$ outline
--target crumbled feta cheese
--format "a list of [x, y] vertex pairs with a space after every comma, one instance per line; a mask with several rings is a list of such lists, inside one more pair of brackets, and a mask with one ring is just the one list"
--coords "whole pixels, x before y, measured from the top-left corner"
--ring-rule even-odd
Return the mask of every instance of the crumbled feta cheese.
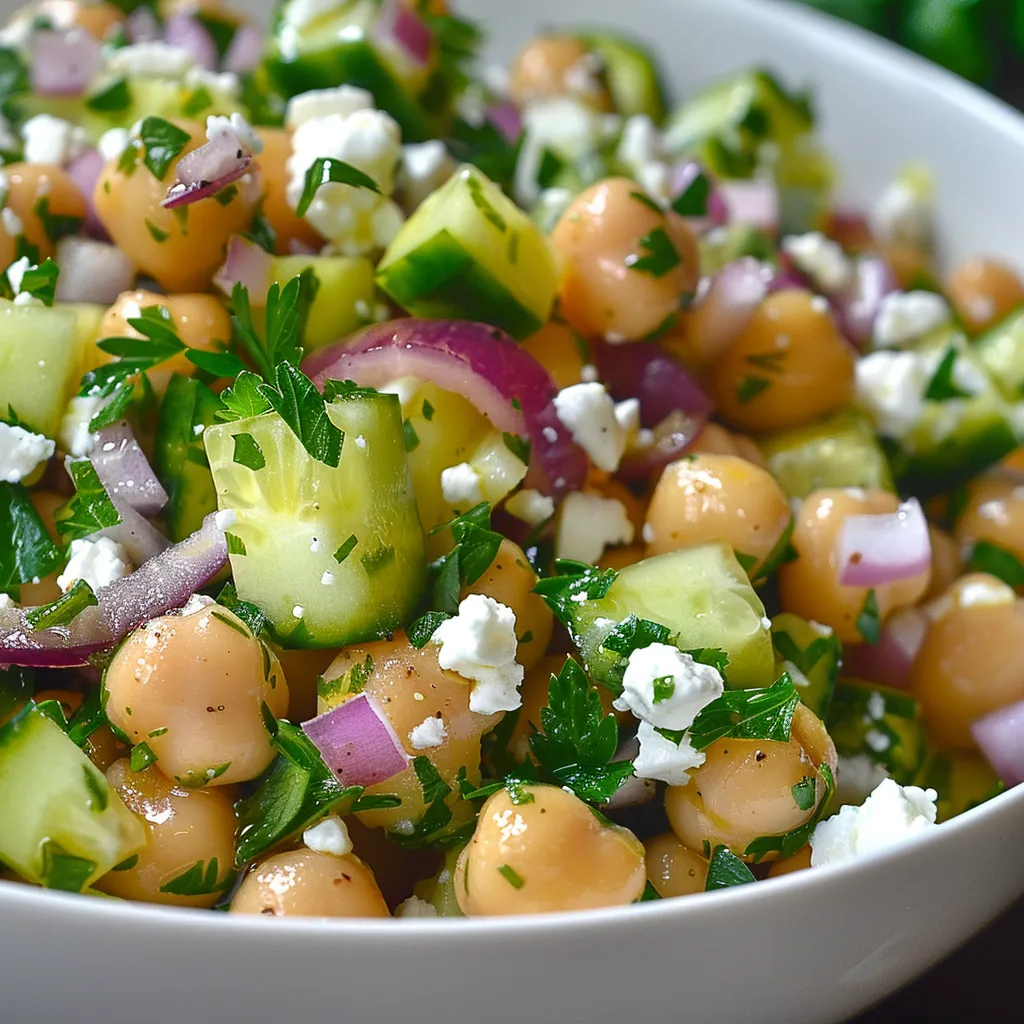
[[782, 241], [782, 249], [794, 262], [799, 270], [806, 275], [819, 290], [829, 293], [841, 291], [850, 282], [853, 267], [840, 245], [819, 232], [810, 232], [805, 234], [787, 236]]
[[616, 472], [626, 446], [626, 433], [616, 416], [615, 404], [602, 384], [594, 382], [573, 385], [558, 392], [554, 400], [557, 416], [571, 433], [574, 439], [587, 453], [595, 466], [608, 472]]
[[97, 144], [97, 148], [104, 161], [108, 162], [119, 159], [128, 145], [131, 137], [129, 131], [124, 128], [117, 127], [109, 129], [100, 136]]
[[628, 435], [637, 433], [640, 428], [640, 401], [634, 397], [615, 404], [614, 411], [615, 417], [621, 427]]
[[329, 570], [325, 570], [322, 574], [320, 581], [321, 585], [328, 586], [334, 585], [335, 581], [334, 573]]
[[256, 132], [244, 117], [235, 111], [229, 117], [214, 115], [207, 116], [206, 126], [206, 136], [209, 142], [222, 135], [235, 136], [251, 153], [258, 154], [264, 149], [262, 141]]
[[886, 709], [886, 704], [884, 696], [878, 691], [872, 691], [868, 697], [866, 711], [871, 720], [880, 720], [885, 717]]
[[87, 456], [92, 450], [94, 445], [94, 434], [89, 428], [90, 423], [106, 402], [105, 398], [74, 396], [69, 402], [59, 428], [57, 438], [63, 451], [70, 455], [77, 457]]
[[133, 567], [124, 546], [107, 537], [100, 536], [93, 539], [88, 538], [73, 540], [70, 547], [70, 558], [63, 572], [57, 579], [57, 584], [63, 592], [67, 592], [78, 579], [83, 580], [96, 592], [132, 572]]
[[204, 89], [208, 92], [226, 100], [236, 99], [240, 96], [242, 87], [241, 80], [237, 74], [227, 71], [218, 73], [199, 66], [193, 66], [186, 71], [184, 77], [184, 83], [186, 87], [195, 90]]
[[226, 509], [215, 512], [214, 521], [217, 529], [224, 531], [231, 529], [238, 521], [237, 513], [231, 509]]
[[291, 0], [285, 5], [282, 15], [282, 21], [288, 28], [300, 30], [331, 13], [342, 9], [346, 4], [347, 0]]
[[411, 730], [408, 735], [409, 741], [414, 749], [421, 750], [435, 748], [441, 745], [448, 736], [447, 728], [442, 718], [434, 716], [429, 716]]
[[431, 140], [426, 142], [406, 145], [402, 148], [402, 162], [398, 177], [398, 186], [409, 208], [417, 207], [432, 193], [442, 186], [455, 171], [457, 166], [441, 140]]
[[436, 908], [430, 903], [414, 895], [403, 901], [396, 907], [395, 916], [401, 918], [429, 918], [438, 916]]
[[934, 373], [932, 362], [917, 352], [881, 350], [869, 354], [855, 362], [855, 394], [857, 403], [870, 415], [879, 433], [900, 440], [907, 436], [917, 424], [924, 410], [924, 392]]
[[523, 704], [519, 690], [524, 674], [523, 667], [516, 663], [517, 640], [515, 632], [515, 614], [509, 607], [483, 595], [471, 594], [461, 602], [456, 616], [441, 623], [432, 635], [432, 641], [439, 645], [438, 662], [441, 668], [453, 671], [474, 683], [468, 703], [471, 711], [485, 715], [514, 710]]
[[0, 480], [14, 484], [20, 482], [34, 472], [37, 467], [51, 458], [55, 450], [55, 443], [40, 434], [33, 433], [19, 426], [13, 426], [0, 420]]
[[200, 612], [212, 605], [216, 603], [213, 599], [205, 595], [194, 593], [189, 599], [187, 603], [182, 607], [179, 614], [184, 617]]
[[335, 88], [312, 90], [296, 95], [289, 100], [286, 109], [285, 123], [288, 128], [293, 131], [314, 118], [323, 118], [335, 115], [346, 117], [357, 111], [374, 109], [374, 99], [371, 93], [363, 89], [346, 85]]
[[107, 71], [113, 75], [140, 78], [159, 78], [182, 79], [195, 64], [195, 57], [189, 49], [155, 40], [131, 44], [112, 51], [107, 62]]
[[351, 853], [353, 849], [353, 845], [344, 821], [336, 815], [330, 815], [315, 825], [303, 831], [303, 843], [309, 849], [315, 852], [341, 857]]
[[0, 221], [6, 234], [11, 238], [15, 238], [24, 233], [24, 226], [22, 220], [14, 210], [9, 207], [4, 207], [0, 214]]
[[862, 804], [872, 791], [884, 780], [889, 777], [884, 765], [877, 764], [864, 754], [847, 756], [840, 755], [837, 779], [837, 798], [841, 804]]
[[901, 242], [927, 248], [933, 237], [932, 204], [923, 189], [916, 189], [907, 180], [897, 179], [889, 184], [880, 195], [871, 211], [870, 225], [875, 238], [881, 242]]
[[467, 510], [483, 501], [480, 475], [467, 461], [454, 466], [446, 468], [441, 473], [442, 496], [447, 503], [456, 508]]
[[883, 348], [895, 348], [904, 346], [917, 340], [949, 322], [953, 316], [950, 307], [943, 296], [927, 291], [913, 291], [908, 293], [894, 292], [883, 298], [874, 322], [873, 339], [875, 346]]
[[663, 201], [669, 199], [669, 184], [671, 175], [663, 135], [647, 114], [637, 114], [628, 118], [624, 124], [616, 155], [617, 160], [623, 165], [643, 188], [654, 197]]
[[304, 607], [299, 604], [295, 604], [292, 609], [292, 614], [294, 618], [298, 619], [302, 619], [304, 615]]
[[660, 733], [649, 723], [641, 721], [638, 728], [639, 752], [634, 760], [634, 772], [638, 778], [664, 781], [673, 786], [686, 785], [689, 780], [688, 771], [702, 766], [707, 755], [694, 749], [685, 735], [678, 744]]
[[534, 528], [554, 516], [555, 506], [554, 500], [550, 497], [532, 489], [525, 489], [514, 494], [506, 500], [504, 508], [512, 515]]
[[[580, 378], [582, 382], [591, 383], [596, 382], [600, 380], [600, 374], [596, 366], [589, 364], [584, 364], [580, 370]], [[619, 403], [620, 406], [626, 403]]]
[[65, 120], [49, 114], [39, 114], [29, 119], [22, 127], [22, 135], [24, 142], [23, 158], [26, 163], [45, 163], [65, 166], [87, 146], [88, 140], [84, 129]]
[[810, 838], [812, 866], [839, 863], [899, 844], [935, 825], [937, 792], [933, 789], [923, 789], [912, 786], [903, 787], [888, 777], [880, 783], [860, 807], [846, 805], [835, 815], [818, 824]]
[[10, 595], [4, 593], [0, 593], [0, 611], [14, 607], [14, 602]]
[[555, 539], [556, 557], [594, 564], [601, 558], [606, 547], [631, 543], [636, 532], [621, 501], [586, 492], [571, 492], [563, 501]]
[[700, 711], [722, 694], [724, 687], [722, 676], [715, 667], [695, 661], [693, 657], [671, 645], [657, 642], [631, 652], [622, 681], [623, 692], [612, 704], [619, 711], [630, 711], [638, 718], [656, 727], [676, 731], [688, 729]]

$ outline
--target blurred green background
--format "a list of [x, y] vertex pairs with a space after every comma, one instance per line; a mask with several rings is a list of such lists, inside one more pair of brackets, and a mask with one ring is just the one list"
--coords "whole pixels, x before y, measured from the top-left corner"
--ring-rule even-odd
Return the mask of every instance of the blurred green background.
[[1020, 106], [1024, 106], [1024, 0], [801, 0], [807, 4], [884, 35]]

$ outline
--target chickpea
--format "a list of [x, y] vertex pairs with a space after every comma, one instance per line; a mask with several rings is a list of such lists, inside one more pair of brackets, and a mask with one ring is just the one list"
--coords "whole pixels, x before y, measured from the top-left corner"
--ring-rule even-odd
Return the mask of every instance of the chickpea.
[[640, 543], [627, 546], [607, 549], [598, 562], [600, 568], [610, 568], [621, 570], [642, 560], [646, 557], [645, 549]]
[[666, 898], [679, 897], [704, 891], [709, 867], [708, 860], [685, 847], [673, 833], [666, 833], [644, 841], [647, 878], [661, 897]]
[[969, 332], [975, 334], [980, 333], [995, 325], [1024, 302], [1024, 283], [1016, 272], [1004, 263], [990, 258], [976, 257], [960, 264], [949, 277], [946, 290], [953, 307]]
[[754, 432], [767, 432], [795, 427], [845, 407], [853, 396], [854, 362], [851, 348], [841, 336], [825, 302], [804, 289], [788, 289], [768, 295], [747, 327], [709, 368], [708, 390], [724, 418], [740, 428]]
[[285, 188], [288, 178], [286, 163], [292, 153], [291, 134], [283, 128], [262, 127], [257, 131], [263, 143], [263, 149], [256, 159], [261, 171], [265, 190], [262, 211], [274, 229], [276, 236], [276, 251], [280, 256], [293, 253], [292, 243], [296, 242], [317, 251], [323, 246], [323, 241], [316, 231], [304, 218], [300, 218], [287, 201]]
[[745, 434], [731, 432], [715, 422], [707, 422], [694, 442], [690, 453], [706, 453], [737, 456], [761, 468], [766, 468], [765, 458], [755, 441]]
[[[801, 703], [794, 716], [789, 742], [754, 740], [720, 739], [707, 748], [705, 764], [693, 771], [688, 785], [666, 789], [665, 809], [675, 835], [690, 849], [701, 849], [705, 840], [713, 847], [723, 843], [741, 857], [749, 844], [759, 837], [784, 834], [807, 823], [825, 792], [825, 782], [816, 768], [825, 763], [835, 773], [839, 764], [835, 749], [821, 721]], [[796, 803], [792, 788], [807, 778], [815, 781], [816, 799], [806, 810]], [[769, 854], [764, 860], [777, 859], [777, 855]]]
[[787, 858], [778, 860], [770, 868], [768, 877], [773, 878], [810, 868], [811, 864], [811, 845], [806, 845], [801, 850]]
[[557, 388], [562, 389], [578, 383], [582, 380], [583, 369], [585, 362], [581, 347], [574, 332], [564, 324], [549, 321], [545, 326], [521, 344], [521, 348], [536, 359], [550, 375]]
[[274, 752], [261, 708], [264, 702], [276, 718], [284, 715], [288, 706], [288, 686], [276, 656], [229, 610], [212, 604], [188, 615], [168, 615], [153, 619], [136, 630], [120, 648], [105, 676], [107, 718], [135, 743], [146, 741], [157, 757], [159, 770], [185, 786], [221, 786], [256, 778], [273, 760]]
[[878, 245], [878, 250], [892, 268], [900, 288], [906, 291], [920, 287], [921, 283], [934, 281], [935, 271], [932, 256], [927, 250], [906, 242], [892, 242]]
[[[170, 164], [163, 178], [158, 180], [141, 160], [127, 173], [119, 168], [119, 161], [111, 160], [104, 168], [97, 182], [93, 198], [98, 217], [116, 245], [131, 257], [143, 273], [152, 277], [169, 292], [203, 291], [223, 261], [229, 235], [247, 230], [263, 192], [258, 167], [230, 186], [236, 190], [225, 204], [210, 198], [172, 211], [160, 205], [175, 178], [176, 160]], [[205, 126], [179, 119], [177, 126], [188, 132], [189, 138], [178, 159], [206, 143]]]
[[[85, 743], [84, 752], [103, 771], [125, 754], [126, 746], [115, 737], [109, 726], [104, 725], [89, 736]], [[81, 692], [66, 690], [44, 690], [36, 693], [33, 699], [37, 704], [49, 700], [55, 700], [59, 702], [66, 718], [70, 720], [83, 702], [84, 696]]]
[[[38, 248], [41, 259], [55, 255], [55, 243], [49, 238], [40, 213], [44, 205], [50, 215], [84, 219], [87, 213], [85, 198], [69, 176], [57, 165], [13, 163], [3, 167], [10, 185], [6, 205], [20, 218], [25, 238], [28, 243]], [[0, 259], [14, 259], [15, 241], [5, 233], [0, 242]]]
[[932, 554], [931, 563], [931, 576], [928, 588], [924, 596], [928, 599], [940, 596], [961, 574], [963, 570], [960, 547], [954, 537], [930, 523], [928, 527]]
[[715, 541], [727, 542], [736, 552], [756, 560], [747, 572], [753, 574], [777, 545], [792, 518], [789, 502], [772, 475], [737, 456], [708, 454], [688, 456], [666, 467], [655, 489], [648, 512], [644, 535], [647, 540], [647, 556], [651, 556]]
[[[791, 542], [799, 558], [782, 566], [778, 575], [780, 601], [783, 609], [830, 626], [844, 643], [864, 642], [855, 624], [865, 605], [869, 588], [840, 585], [837, 546], [844, 519], [849, 515], [892, 513], [898, 508], [899, 498], [882, 490], [817, 490], [806, 498], [797, 516]], [[880, 617], [883, 621], [895, 609], [916, 603], [927, 590], [930, 569], [912, 578], [873, 587]]]
[[1024, 560], [1024, 489], [1010, 476], [997, 473], [978, 477], [969, 485], [969, 502], [957, 520], [955, 529], [956, 537], [962, 547], [968, 547], [980, 541], [988, 542], [1007, 550], [1019, 559]]
[[940, 749], [970, 751], [975, 747], [970, 733], [970, 721], [1024, 698], [1024, 604], [1005, 583], [985, 574], [972, 574], [963, 577], [928, 607], [932, 620], [910, 671], [909, 687], [920, 702], [927, 731]]
[[[624, 178], [611, 178], [595, 184], [576, 198], [563, 214], [550, 237], [566, 264], [560, 294], [562, 312], [570, 326], [586, 335], [597, 335], [620, 341], [640, 340], [652, 332], [677, 310], [683, 297], [695, 289], [699, 273], [699, 255], [695, 236], [683, 220], [649, 207], [636, 183]], [[649, 254], [642, 241], [653, 233], [668, 243], [676, 254], [650, 270], [638, 270], [633, 264]]]
[[125, 899], [203, 908], [212, 906], [220, 898], [222, 891], [188, 897], [160, 890], [198, 863], [202, 863], [204, 872], [215, 859], [218, 884], [228, 887], [232, 877], [236, 821], [232, 804], [237, 795], [232, 787], [202, 790], [178, 787], [153, 766], [137, 773], [131, 770], [129, 759], [123, 758], [110, 765], [106, 773], [108, 782], [146, 829], [146, 847], [130, 867], [108, 873], [96, 885], [101, 891]]
[[468, 917], [553, 912], [630, 904], [642, 895], [646, 877], [643, 846], [632, 833], [623, 827], [603, 825], [584, 802], [559, 787], [533, 784], [525, 789], [534, 799], [516, 805], [504, 788], [490, 797], [481, 810], [475, 834], [458, 859], [454, 888], [460, 908]]
[[83, 28], [96, 39], [102, 42], [110, 30], [124, 21], [124, 15], [114, 4], [104, 2], [96, 4], [78, 3], [73, 4], [74, 14], [74, 22]]
[[[562, 35], [548, 35], [535, 37], [519, 54], [512, 65], [510, 89], [513, 97], [520, 105], [569, 95], [609, 113], [614, 109], [611, 98], [606, 88], [596, 81], [592, 71], [588, 73], [587, 61], [595, 61], [580, 38]], [[595, 67], [601, 68], [598, 60]]]
[[355, 855], [338, 856], [301, 849], [270, 857], [249, 873], [240, 886], [231, 903], [230, 912], [274, 916], [336, 917], [340, 918], [389, 917], [390, 913], [370, 869]]
[[[483, 716], [469, 710], [470, 683], [457, 674], [439, 668], [436, 645], [429, 643], [417, 651], [403, 633], [397, 632], [392, 639], [344, 648], [323, 676], [318, 706], [321, 713], [343, 702], [347, 696], [346, 688], [353, 667], [370, 665], [362, 690], [378, 699], [392, 727], [411, 756], [428, 755], [442, 778], [452, 787], [453, 814], [456, 825], [468, 819], [469, 807], [457, 801], [459, 767], [466, 767], [469, 780], [479, 782], [480, 738], [501, 720], [501, 714]], [[402, 800], [401, 806], [359, 813], [359, 818], [365, 825], [393, 830], [405, 821], [415, 821], [425, 812], [422, 789], [412, 766], [398, 775], [365, 790], [368, 795], [395, 794]], [[413, 747], [409, 733], [428, 718], [440, 716], [448, 734], [440, 746], [424, 750]]]
[[553, 613], [541, 597], [533, 592], [539, 578], [533, 570], [521, 548], [509, 539], [503, 539], [493, 562], [481, 578], [462, 591], [461, 598], [471, 594], [483, 594], [511, 608], [516, 616], [516, 634], [519, 640], [516, 659], [528, 670], [537, 664], [543, 656], [553, 633], [554, 623]]

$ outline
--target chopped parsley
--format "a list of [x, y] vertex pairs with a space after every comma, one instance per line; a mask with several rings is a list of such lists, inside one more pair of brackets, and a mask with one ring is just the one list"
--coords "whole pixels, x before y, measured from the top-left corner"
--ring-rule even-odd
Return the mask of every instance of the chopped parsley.
[[987, 541], [977, 541], [973, 547], [966, 571], [971, 572], [983, 572], [994, 576], [1013, 587], [1024, 587], [1024, 565], [1014, 553], [1005, 548]]
[[703, 171], [699, 171], [675, 198], [672, 203], [672, 210], [681, 216], [688, 217], [705, 217], [708, 213], [708, 204], [711, 196], [712, 186], [710, 178]]
[[720, 845], [715, 847], [711, 855], [705, 888], [708, 892], [750, 883], [756, 881], [755, 877], [745, 863], [724, 845]]
[[133, 746], [130, 757], [130, 767], [133, 772], [140, 772], [145, 770], [158, 761], [158, 757], [146, 741]]
[[277, 365], [275, 377], [276, 387], [266, 383], [258, 385], [259, 392], [291, 429], [311, 457], [335, 469], [339, 464], [345, 434], [329, 417], [324, 399], [307, 376], [291, 362], [281, 362]]
[[234, 881], [234, 873], [229, 871], [224, 878], [218, 881], [219, 871], [218, 858], [214, 857], [204, 866], [204, 861], [198, 861], [185, 871], [160, 887], [161, 892], [182, 896], [196, 896], [218, 894], [230, 888]]
[[296, 209], [297, 217], [305, 217], [320, 187], [330, 182], [366, 189], [381, 194], [381, 188], [374, 179], [362, 171], [348, 163], [339, 159], [326, 157], [316, 159], [306, 172], [303, 191]]
[[157, 180], [163, 181], [172, 163], [176, 160], [190, 140], [189, 134], [163, 118], [149, 115], [141, 123], [138, 134], [145, 151], [143, 162]]
[[508, 864], [502, 864], [497, 866], [497, 870], [508, 883], [518, 890], [522, 888], [526, 881]]
[[56, 521], [57, 530], [65, 541], [86, 538], [104, 529], [117, 525], [122, 522], [121, 516], [100, 480], [92, 463], [87, 459], [69, 459], [66, 464], [75, 486], [76, 493], [62, 509]]
[[674, 696], [675, 688], [675, 681], [673, 676], [669, 675], [655, 678], [652, 683], [653, 691], [653, 703], [658, 704], [669, 700]]
[[[50, 212], [50, 195], [39, 196], [34, 205], [33, 210], [43, 226], [47, 238], [52, 242], [56, 242], [69, 235], [77, 234], [82, 225], [82, 218], [74, 216], [55, 214]], [[21, 290], [25, 290], [24, 281]]]
[[630, 198], [644, 206], [653, 212], [661, 216], [663, 212], [661, 208], [650, 196], [643, 192], [638, 190], [630, 191]]
[[[795, 854], [806, 845], [816, 826], [828, 810], [835, 792], [835, 779], [828, 764], [822, 763], [816, 770], [825, 783], [825, 792], [815, 811], [810, 818], [803, 826], [781, 835], [760, 837], [751, 842], [744, 851], [745, 855], [753, 856], [757, 864], [769, 853], [778, 853], [780, 859], [785, 859]], [[797, 799], [795, 790], [793, 799]]]
[[[85, 100], [85, 106], [92, 111], [115, 113], [127, 110], [132, 105], [132, 94], [129, 84], [125, 78], [117, 77], [111, 81], [103, 88], [87, 96]], [[184, 116], [193, 116], [187, 110], [183, 110]]]
[[954, 399], [971, 397], [969, 393], [957, 387], [954, 381], [955, 364], [959, 354], [955, 346], [950, 345], [947, 349], [936, 369], [924, 392], [924, 398], [929, 401], [942, 402]]
[[667, 643], [670, 636], [669, 628], [659, 623], [637, 617], [635, 614], [630, 614], [626, 619], [622, 620], [602, 642], [602, 647], [620, 654], [628, 658], [633, 651], [643, 649], [654, 643]]
[[772, 384], [767, 378], [754, 375], [740, 377], [737, 381], [735, 391], [738, 402], [746, 405], [767, 389]]
[[794, 801], [799, 809], [804, 810], [809, 810], [815, 805], [816, 797], [816, 780], [812, 777], [804, 776], [800, 781], [794, 784], [791, 788]]
[[451, 787], [443, 780], [429, 757], [419, 756], [413, 759], [413, 767], [422, 790], [423, 801], [426, 808], [422, 816], [412, 824], [412, 828], [401, 832], [388, 832], [389, 838], [400, 846], [413, 849], [421, 849], [439, 843], [451, 841], [457, 833], [442, 834], [452, 820], [452, 812], [446, 801], [452, 791]]
[[225, 538], [229, 555], [247, 556], [247, 548], [241, 537], [231, 532], [225, 532]]
[[322, 677], [318, 678], [317, 693], [319, 698], [331, 702], [335, 702], [341, 699], [355, 696], [363, 692], [367, 682], [374, 671], [374, 662], [372, 656], [368, 654], [364, 661], [355, 663], [349, 670], [330, 680], [326, 680]]
[[170, 232], [160, 228], [147, 218], [144, 221], [148, 232], [155, 242], [161, 244], [167, 240], [170, 236]]
[[408, 627], [407, 634], [409, 641], [415, 649], [421, 649], [429, 642], [437, 628], [451, 616], [444, 612], [427, 612]]
[[511, 453], [523, 463], [528, 466], [530, 462], [531, 450], [531, 444], [529, 440], [518, 435], [507, 432], [503, 432], [503, 440], [506, 447]]
[[[56, 285], [59, 275], [58, 265], [51, 258], [46, 258], [41, 264], [30, 266], [23, 275], [19, 287], [19, 294], [28, 294], [49, 308], [54, 305]], [[12, 291], [6, 272], [3, 279], [6, 292], [10, 295]]]
[[266, 464], [265, 456], [259, 444], [250, 433], [241, 432], [233, 436], [234, 447], [233, 456], [233, 462], [255, 471], [262, 469]]
[[57, 843], [48, 839], [43, 846], [43, 860], [41, 879], [43, 886], [53, 889], [71, 892], [81, 892], [87, 882], [97, 870], [97, 863], [89, 859], [69, 854]]
[[575, 606], [590, 600], [600, 600], [607, 595], [618, 574], [614, 569], [599, 569], [584, 563], [559, 558], [555, 564], [556, 575], [540, 580], [533, 590], [542, 597], [560, 621], [573, 631]]
[[650, 275], [658, 279], [662, 278], [682, 262], [679, 254], [664, 228], [658, 226], [638, 240], [640, 247], [646, 254], [642, 256], [632, 255], [626, 258], [626, 264], [629, 269]]
[[503, 539], [502, 535], [492, 530], [490, 524], [490, 505], [483, 502], [444, 525], [435, 529], [434, 533], [450, 529], [455, 543], [451, 551], [430, 565], [431, 605], [433, 609], [453, 615], [457, 613], [461, 587], [471, 585], [481, 578], [493, 562]]
[[416, 449], [420, 443], [420, 439], [410, 419], [406, 418], [403, 423], [403, 435], [405, 451], [408, 453]]
[[334, 554], [335, 561], [340, 564], [344, 562], [358, 544], [357, 538], [353, 533], [342, 543]]
[[61, 551], [52, 541], [25, 488], [21, 485], [0, 481], [0, 538], [4, 539], [0, 546], [0, 593], [7, 593], [17, 598], [20, 585], [47, 576], [62, 563]]
[[728, 690], [698, 713], [690, 729], [690, 740], [695, 750], [703, 750], [719, 739], [730, 738], [787, 742], [790, 738], [792, 719], [799, 701], [799, 696], [788, 673], [784, 672], [772, 686], [760, 689]]
[[876, 594], [873, 588], [867, 592], [862, 609], [856, 621], [856, 629], [864, 641], [872, 646], [876, 646], [880, 643], [881, 631], [881, 624]]
[[92, 588], [85, 580], [77, 579], [68, 591], [52, 603], [38, 607], [26, 612], [25, 618], [35, 631], [68, 625], [88, 607], [98, 605], [98, 601]]

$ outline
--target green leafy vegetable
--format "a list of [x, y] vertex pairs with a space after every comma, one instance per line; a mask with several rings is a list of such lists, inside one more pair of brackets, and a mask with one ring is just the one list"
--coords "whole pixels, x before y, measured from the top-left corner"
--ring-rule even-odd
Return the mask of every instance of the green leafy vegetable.
[[440, 624], [452, 616], [444, 612], [428, 612], [412, 623], [407, 630], [408, 639], [414, 648], [421, 649], [427, 644]]
[[84, 459], [68, 459], [67, 466], [77, 492], [63, 508], [56, 522], [57, 530], [66, 541], [85, 538], [99, 531], [120, 524], [122, 519], [101, 482], [91, 461]]
[[88, 607], [97, 605], [98, 601], [92, 588], [85, 580], [77, 579], [65, 594], [53, 602], [27, 612], [25, 618], [34, 630], [48, 629], [53, 627], [68, 625]]
[[724, 845], [719, 845], [712, 851], [705, 888], [708, 892], [750, 883], [756, 881], [755, 877], [745, 863]]
[[36, 578], [45, 578], [62, 563], [61, 551], [52, 541], [39, 515], [32, 504], [27, 491], [22, 485], [0, 481], [0, 593], [8, 593], [17, 597], [19, 586]]
[[333, 555], [337, 563], [342, 564], [356, 547], [358, 543], [357, 537], [352, 533], [342, 544]]
[[728, 690], [698, 713], [690, 729], [690, 740], [695, 750], [703, 750], [719, 739], [730, 738], [787, 742], [790, 738], [792, 719], [799, 701], [799, 696], [788, 674], [784, 672], [769, 688], [742, 690]]
[[43, 865], [41, 873], [42, 884], [48, 888], [71, 892], [81, 892], [85, 884], [98, 868], [95, 861], [69, 854], [58, 844], [51, 840], [47, 840], [43, 848]]
[[471, 585], [481, 578], [493, 562], [503, 539], [502, 535], [490, 529], [490, 505], [483, 502], [432, 532], [437, 533], [450, 528], [455, 544], [449, 553], [432, 563], [430, 570], [432, 605], [435, 610], [453, 615], [457, 613], [461, 586]]
[[306, 172], [303, 191], [296, 209], [297, 216], [301, 217], [305, 216], [320, 187], [329, 182], [337, 183], [365, 189], [381, 194], [381, 188], [374, 179], [354, 166], [336, 158], [317, 158]]
[[817, 769], [825, 784], [825, 792], [813, 815], [804, 825], [782, 835], [761, 837], [751, 842], [744, 851], [745, 855], [753, 856], [758, 864], [768, 853], [777, 853], [782, 860], [797, 853], [807, 844], [815, 827], [824, 816], [831, 804], [835, 789], [835, 779], [829, 766], [823, 762]]
[[952, 344], [946, 351], [935, 371], [924, 392], [924, 398], [931, 401], [941, 402], [959, 398], [968, 398], [970, 394], [957, 387], [954, 381], [955, 364], [959, 354]]
[[329, 417], [324, 399], [306, 375], [290, 362], [280, 362], [276, 368], [276, 388], [266, 383], [260, 385], [258, 390], [291, 429], [311, 457], [331, 467], [339, 466], [344, 433]]
[[987, 541], [977, 541], [973, 547], [966, 571], [971, 572], [983, 572], [995, 576], [1014, 588], [1024, 586], [1024, 565], [1017, 556], [1007, 549]]
[[635, 614], [630, 614], [626, 619], [622, 620], [602, 642], [602, 647], [620, 654], [628, 658], [633, 651], [643, 649], [654, 643], [668, 643], [671, 632], [669, 628], [661, 624], [637, 617]]
[[526, 465], [529, 465], [531, 453], [531, 444], [529, 440], [518, 435], [507, 432], [503, 432], [503, 440], [506, 447], [513, 455]]
[[864, 604], [856, 622], [856, 629], [865, 642], [876, 647], [880, 643], [881, 627], [879, 610], [874, 589], [869, 589], [866, 595]]
[[712, 187], [710, 179], [703, 171], [699, 171], [695, 176], [675, 198], [672, 204], [672, 209], [678, 214], [685, 217], [707, 217], [709, 199], [711, 195]]
[[249, 371], [241, 371], [232, 386], [224, 390], [220, 397], [226, 409], [218, 411], [218, 419], [225, 420], [243, 419], [269, 412], [272, 404], [260, 393], [261, 380], [259, 376]]
[[163, 181], [170, 166], [178, 157], [190, 140], [189, 134], [163, 118], [149, 115], [141, 123], [138, 134], [145, 151], [143, 162], [156, 179]]
[[443, 780], [429, 757], [419, 756], [413, 759], [414, 770], [421, 787], [426, 810], [419, 820], [413, 823], [411, 829], [400, 832], [389, 832], [388, 836], [395, 843], [406, 848], [421, 849], [451, 838], [442, 834], [452, 820], [452, 812], [447, 803], [447, 798], [452, 792], [451, 787]]
[[800, 810], [809, 810], [814, 806], [816, 798], [816, 780], [812, 777], [804, 776], [801, 780], [793, 785], [791, 789], [794, 801]]
[[38, 300], [48, 307], [52, 307], [55, 299], [56, 284], [59, 274], [58, 266], [52, 259], [48, 258], [39, 265], [29, 267], [23, 275], [19, 287], [19, 294], [27, 294]]
[[[33, 210], [41, 222], [47, 237], [50, 241], [55, 243], [66, 236], [76, 234], [82, 226], [82, 218], [73, 216], [59, 215], [50, 213], [50, 199], [49, 195], [39, 196], [34, 205]], [[25, 290], [24, 283], [21, 290]]]
[[265, 456], [259, 444], [251, 434], [242, 432], [234, 435], [233, 440], [234, 444], [233, 461], [255, 471], [262, 469], [266, 464]]
[[205, 866], [203, 861], [198, 861], [185, 871], [160, 887], [161, 892], [182, 896], [191, 896], [210, 895], [226, 891], [234, 883], [234, 873], [228, 872], [224, 879], [218, 881], [219, 869], [218, 859], [213, 856]]
[[561, 622], [572, 630], [574, 607], [584, 601], [599, 600], [605, 597], [619, 574], [613, 569], [598, 569], [587, 564], [559, 558], [555, 564], [556, 575], [540, 580], [533, 591], [541, 596]]
[[[132, 105], [132, 93], [127, 80], [122, 77], [118, 77], [109, 82], [105, 87], [89, 95], [85, 100], [85, 105], [88, 109], [99, 112], [118, 113], [126, 110]], [[185, 111], [186, 116], [194, 116]]]
[[230, 611], [248, 627], [252, 635], [258, 637], [263, 631], [266, 625], [266, 616], [258, 606], [250, 602], [239, 599], [233, 583], [226, 583], [217, 597], [217, 603]]
[[130, 757], [130, 767], [133, 772], [141, 772], [157, 762], [158, 758], [146, 741], [133, 746]]
[[522, 888], [526, 881], [508, 864], [502, 864], [497, 866], [497, 870], [505, 880], [517, 890]]
[[659, 279], [681, 264], [681, 258], [679, 254], [664, 228], [658, 226], [639, 239], [639, 245], [646, 253], [640, 258], [634, 254], [626, 258], [626, 264], [629, 269], [650, 275]]
[[740, 377], [736, 383], [736, 394], [738, 401], [742, 404], [747, 404], [759, 395], [771, 385], [770, 379], [755, 375]]

